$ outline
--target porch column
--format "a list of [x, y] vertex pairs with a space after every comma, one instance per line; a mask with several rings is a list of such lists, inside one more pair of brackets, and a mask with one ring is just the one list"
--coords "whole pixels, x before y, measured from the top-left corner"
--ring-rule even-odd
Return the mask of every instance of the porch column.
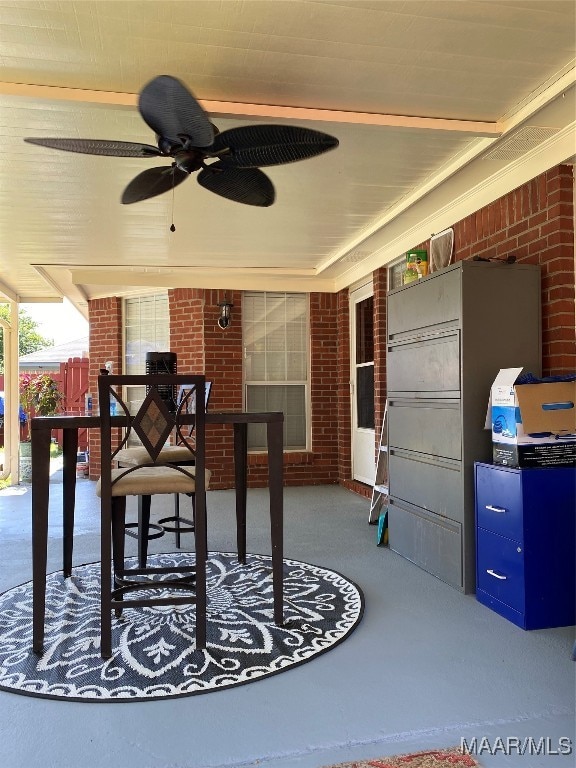
[[7, 298], [6, 302], [10, 307], [10, 321], [6, 322], [0, 319], [0, 324], [3, 329], [4, 341], [4, 464], [0, 477], [4, 479], [11, 475], [12, 486], [18, 484], [19, 480], [19, 376], [18, 313], [19, 306], [17, 301]]

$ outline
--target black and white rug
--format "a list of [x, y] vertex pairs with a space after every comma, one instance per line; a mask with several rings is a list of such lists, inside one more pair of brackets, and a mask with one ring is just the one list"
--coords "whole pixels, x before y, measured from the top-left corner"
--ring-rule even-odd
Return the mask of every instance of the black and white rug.
[[[32, 583], [17, 586], [0, 595], [0, 689], [26, 695], [92, 702], [148, 700], [205, 693], [255, 681], [310, 660], [336, 646], [352, 633], [363, 615], [363, 595], [356, 585], [332, 570], [292, 560], [284, 559], [284, 627], [277, 627], [273, 620], [271, 558], [250, 553], [244, 566], [231, 553], [210, 553], [207, 566], [208, 610], [206, 650], [195, 650], [195, 606], [167, 606], [124, 610], [122, 618], [113, 620], [113, 658], [104, 661], [100, 655], [99, 614], [99, 563], [75, 567], [73, 576], [65, 580], [60, 573], [48, 575], [45, 650], [41, 659], [32, 653]], [[193, 555], [187, 552], [150, 556], [151, 565], [193, 564]]]

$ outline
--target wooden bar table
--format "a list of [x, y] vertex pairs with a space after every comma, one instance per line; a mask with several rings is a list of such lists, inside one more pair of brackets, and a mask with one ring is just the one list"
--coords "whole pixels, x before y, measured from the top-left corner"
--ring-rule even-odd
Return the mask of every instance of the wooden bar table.
[[[66, 578], [72, 574], [72, 565], [78, 431], [82, 429], [100, 429], [100, 417], [96, 416], [62, 415], [32, 418], [30, 423], [32, 454], [32, 543], [33, 579], [33, 651], [42, 655], [44, 637], [50, 471], [50, 446], [52, 430], [63, 430], [63, 573]], [[229, 424], [233, 425], [238, 559], [243, 564], [246, 559], [247, 450], [247, 430], [250, 423], [265, 423], [267, 427], [272, 568], [273, 580], [274, 620], [280, 626], [283, 621], [283, 412], [248, 413], [244, 412], [206, 412], [206, 424]], [[126, 423], [125, 416], [112, 417], [113, 425], [122, 428]]]

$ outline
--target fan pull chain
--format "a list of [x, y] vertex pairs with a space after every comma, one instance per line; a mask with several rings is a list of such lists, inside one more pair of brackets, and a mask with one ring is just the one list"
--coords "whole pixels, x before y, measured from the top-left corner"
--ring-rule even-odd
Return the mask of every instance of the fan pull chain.
[[174, 180], [174, 167], [172, 171], [173, 179], [172, 193], [171, 216], [172, 222], [170, 228], [171, 233], [176, 231], [176, 229], [174, 223], [174, 191], [175, 187]]

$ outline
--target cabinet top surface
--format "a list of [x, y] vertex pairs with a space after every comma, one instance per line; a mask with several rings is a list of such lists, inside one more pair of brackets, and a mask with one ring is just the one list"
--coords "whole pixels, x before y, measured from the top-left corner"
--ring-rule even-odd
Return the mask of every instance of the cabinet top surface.
[[573, 473], [576, 480], [576, 468], [567, 466], [549, 467], [509, 467], [504, 465], [492, 464], [481, 462], [475, 462], [475, 467], [516, 474], [539, 474], [543, 477], [545, 477], [545, 473], [551, 474], [560, 472], [568, 476], [568, 473]]
[[488, 262], [468, 260], [462, 260], [441, 269], [433, 272], [419, 279], [390, 290], [387, 295], [394, 294], [408, 289], [415, 286], [424, 284], [430, 281], [454, 271], [485, 270], [493, 269], [494, 270], [535, 271], [540, 272], [540, 265], [517, 263], [509, 264], [498, 262]]

